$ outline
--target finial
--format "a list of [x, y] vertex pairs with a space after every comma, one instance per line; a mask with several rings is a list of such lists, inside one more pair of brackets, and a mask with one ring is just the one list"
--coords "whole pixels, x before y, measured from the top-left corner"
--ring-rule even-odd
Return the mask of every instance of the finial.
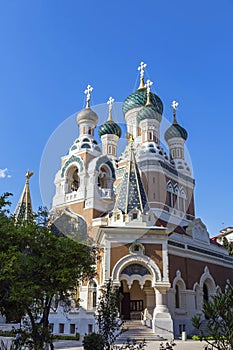
[[138, 68], [138, 69], [140, 72], [140, 85], [138, 89], [141, 89], [145, 87], [144, 78], [144, 68], [146, 68], [147, 64], [143, 62], [141, 62]]
[[174, 100], [173, 102], [172, 100], [171, 107], [173, 110], [173, 119], [174, 117], [173, 123], [176, 124], [177, 124], [176, 115], [176, 111], [179, 104], [178, 102]]
[[26, 175], [26, 181], [27, 181], [33, 176], [34, 172], [30, 172], [29, 170], [27, 171], [25, 177]]
[[112, 120], [112, 113], [113, 103], [115, 100], [111, 97], [109, 97], [109, 101], [108, 99], [107, 103], [109, 106], [109, 112], [108, 119], [109, 121]]
[[133, 143], [134, 139], [132, 133], [128, 133], [127, 132], [126, 137], [128, 141], [128, 143], [131, 147], [132, 148], [133, 147]]
[[147, 99], [146, 106], [150, 105], [151, 104], [150, 99], [150, 91], [151, 87], [153, 84], [153, 82], [149, 80], [148, 79], [145, 85], [145, 86], [147, 89]]
[[88, 85], [84, 92], [86, 95], [86, 108], [90, 107], [90, 102], [91, 92], [93, 91], [93, 87], [90, 87], [92, 86], [88, 84]]

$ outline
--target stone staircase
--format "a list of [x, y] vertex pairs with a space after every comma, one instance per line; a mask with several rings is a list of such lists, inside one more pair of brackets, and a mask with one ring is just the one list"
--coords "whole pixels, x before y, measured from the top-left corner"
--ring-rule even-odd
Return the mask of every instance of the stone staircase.
[[126, 331], [117, 339], [117, 343], [124, 343], [129, 339], [137, 341], [144, 341], [142, 340], [149, 341], [162, 341], [165, 339], [153, 333], [152, 329], [147, 327], [147, 326], [142, 325], [141, 321], [139, 320], [131, 320], [129, 321], [125, 321], [124, 325], [124, 329], [128, 330]]

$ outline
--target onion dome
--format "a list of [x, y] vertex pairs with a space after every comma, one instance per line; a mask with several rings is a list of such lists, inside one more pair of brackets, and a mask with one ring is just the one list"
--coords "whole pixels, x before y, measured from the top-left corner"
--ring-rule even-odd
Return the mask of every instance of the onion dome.
[[86, 96], [86, 108], [77, 114], [77, 120], [78, 124], [85, 122], [90, 122], [94, 124], [95, 125], [97, 125], [98, 121], [98, 117], [97, 115], [90, 107], [91, 92], [93, 91], [93, 88], [89, 83], [87, 87], [84, 92], [84, 93]]
[[89, 107], [84, 108], [82, 111], [77, 114], [77, 120], [78, 124], [85, 122], [92, 122], [95, 126], [98, 122], [98, 117], [96, 113]]
[[178, 137], [183, 138], [185, 140], [187, 139], [188, 135], [187, 131], [177, 123], [173, 123], [166, 131], [164, 136], [166, 141], [168, 142], [170, 139]]
[[177, 123], [176, 114], [176, 110], [179, 102], [173, 101], [171, 106], [173, 109], [173, 116], [174, 118], [173, 123], [166, 131], [164, 136], [166, 141], [168, 142], [170, 139], [175, 138], [181, 138], [185, 140], [187, 140], [188, 134], [186, 130], [181, 126]]
[[107, 120], [104, 124], [99, 127], [98, 133], [100, 137], [106, 134], [114, 134], [118, 136], [120, 139], [121, 135], [121, 129], [118, 124], [117, 124], [112, 120]]
[[[130, 110], [134, 108], [141, 107], [145, 106], [147, 101], [147, 89], [145, 88], [140, 88], [135, 92], [129, 95], [125, 100], [123, 104], [123, 113], [125, 114]], [[156, 112], [162, 115], [163, 111], [163, 104], [161, 100], [156, 94], [152, 93], [150, 93], [150, 99], [151, 105], [155, 107]]]
[[112, 97], [110, 97], [107, 103], [109, 106], [109, 115], [107, 120], [104, 124], [99, 127], [98, 133], [100, 137], [107, 134], [113, 134], [119, 137], [120, 139], [121, 135], [121, 129], [119, 125], [113, 121], [112, 116], [112, 107], [114, 100]]
[[147, 105], [142, 109], [138, 112], [137, 117], [137, 121], [139, 124], [142, 120], [149, 119], [154, 119], [160, 122], [161, 122], [162, 118], [161, 114], [159, 114], [156, 108], [151, 104], [152, 105]]

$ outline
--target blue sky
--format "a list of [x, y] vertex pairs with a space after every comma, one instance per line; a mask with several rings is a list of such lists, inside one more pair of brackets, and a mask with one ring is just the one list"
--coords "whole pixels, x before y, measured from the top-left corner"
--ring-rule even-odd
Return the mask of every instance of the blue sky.
[[[0, 169], [8, 171], [0, 171], [0, 193], [7, 191], [14, 192], [13, 210], [23, 188], [26, 169], [34, 170], [35, 174], [31, 179], [31, 189], [35, 209], [42, 204], [39, 187], [39, 174], [41, 157], [46, 144], [51, 135], [58, 126], [71, 115], [83, 108], [84, 98], [83, 91], [89, 82], [94, 86], [92, 104], [103, 104], [111, 94], [120, 103], [134, 90], [138, 76], [137, 67], [141, 60], [147, 62], [146, 78], [150, 78], [154, 83], [153, 89], [164, 102], [164, 117], [171, 121], [170, 103], [174, 99], [179, 100], [178, 120], [187, 130], [189, 134], [187, 145], [192, 161], [196, 183], [195, 195], [196, 215], [202, 218], [212, 236], [217, 234], [220, 229], [226, 226], [233, 226], [232, 211], [233, 204], [232, 171], [232, 138], [233, 120], [232, 116], [233, 72], [233, 0], [198, 0], [194, 1], [180, 0], [114, 1], [42, 0], [38, 1], [24, 0], [19, 1], [5, 0], [0, 2], [0, 43], [1, 47], [0, 64], [0, 144], [1, 148]], [[65, 136], [61, 134], [61, 143], [65, 140]]]

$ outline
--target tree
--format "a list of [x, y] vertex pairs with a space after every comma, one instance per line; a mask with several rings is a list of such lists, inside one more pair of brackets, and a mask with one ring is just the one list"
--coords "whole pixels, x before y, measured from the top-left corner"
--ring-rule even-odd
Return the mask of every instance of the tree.
[[101, 296], [98, 301], [96, 318], [98, 327], [98, 332], [102, 335], [105, 345], [105, 349], [109, 350], [114, 343], [117, 338], [123, 331], [123, 323], [119, 317], [120, 295], [119, 288], [114, 287], [110, 279], [103, 287], [101, 292]]
[[225, 236], [223, 239], [223, 243], [224, 247], [228, 249], [228, 251], [229, 255], [233, 255], [233, 242], [229, 242], [227, 238]]
[[219, 293], [210, 300], [204, 302], [203, 307], [203, 312], [208, 320], [208, 330], [209, 336], [213, 337], [213, 342], [209, 340], [209, 337], [200, 330], [201, 322], [201, 318], [196, 316], [192, 319], [195, 328], [199, 329], [201, 334], [201, 340], [205, 340], [209, 344], [215, 348], [219, 350], [233, 350], [233, 286], [229, 283], [227, 283], [225, 293]]
[[47, 219], [47, 214], [41, 209], [36, 216], [37, 221], [29, 222], [19, 222], [15, 223], [14, 217], [8, 216], [6, 208], [9, 203], [7, 194], [0, 197], [0, 311], [7, 319], [19, 320], [26, 315], [29, 322], [30, 334], [33, 341], [33, 349], [38, 350], [44, 349], [51, 340], [49, 329], [49, 314], [54, 301], [62, 302], [66, 303], [72, 297], [75, 292], [74, 288], [78, 280], [93, 276], [93, 267], [95, 260], [95, 255], [91, 247], [80, 244], [67, 237], [57, 237], [50, 232], [46, 225]]

